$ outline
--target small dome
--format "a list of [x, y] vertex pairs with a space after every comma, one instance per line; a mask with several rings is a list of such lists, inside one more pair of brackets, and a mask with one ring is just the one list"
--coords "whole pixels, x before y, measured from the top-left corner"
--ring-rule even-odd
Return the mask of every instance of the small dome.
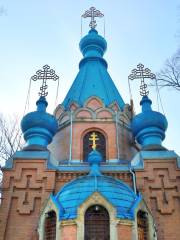
[[95, 192], [98, 192], [116, 209], [117, 215], [116, 217], [126, 219], [134, 219], [134, 210], [137, 205], [141, 199], [141, 197], [136, 195], [133, 191], [128, 185], [121, 181], [109, 176], [105, 176], [101, 174], [99, 169], [98, 169], [100, 161], [102, 158], [97, 151], [92, 151], [89, 155], [89, 161], [91, 165], [91, 169], [89, 174], [85, 176], [76, 179], [66, 184], [56, 195], [51, 197], [56, 206], [59, 206], [60, 212], [60, 219], [73, 219], [77, 217], [77, 211], [80, 205], [89, 197]]
[[105, 39], [101, 36], [97, 34], [99, 33], [94, 29], [91, 29], [87, 35], [81, 39], [79, 46], [80, 46], [80, 49], [84, 57], [92, 57], [94, 56], [99, 57], [97, 56], [101, 57], [103, 56], [107, 48], [107, 43]]
[[37, 107], [37, 111], [31, 112], [24, 116], [21, 122], [21, 128], [24, 135], [24, 139], [26, 140], [27, 144], [26, 143], [27, 146], [38, 145], [44, 147], [45, 147], [51, 142], [53, 137], [57, 131], [58, 127], [57, 121], [54, 116], [46, 112], [46, 108], [48, 104], [45, 98], [46, 97], [40, 97], [38, 101], [36, 103]]
[[153, 145], [161, 145], [161, 142], [164, 140], [165, 136], [165, 132], [167, 128], [168, 124], [167, 120], [165, 116], [159, 112], [153, 111], [151, 108], [152, 101], [146, 96], [144, 96], [141, 101], [140, 104], [142, 107], [142, 113], [139, 114], [134, 117], [131, 124], [133, 135], [142, 146]]

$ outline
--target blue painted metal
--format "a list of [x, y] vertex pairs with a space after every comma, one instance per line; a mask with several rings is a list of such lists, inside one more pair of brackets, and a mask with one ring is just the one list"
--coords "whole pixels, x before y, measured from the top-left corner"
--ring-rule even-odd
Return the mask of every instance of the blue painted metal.
[[[57, 160], [53, 158], [49, 151], [19, 151], [14, 154], [12, 158], [8, 159], [4, 168], [8, 169], [13, 167], [13, 160], [18, 159], [32, 159], [30, 160], [37, 159], [43, 159], [47, 161], [47, 169], [51, 169], [63, 172], [89, 172], [90, 168], [88, 164], [84, 164], [80, 163], [76, 164], [71, 163], [71, 165], [68, 165], [68, 161], [67, 163], [63, 165], [59, 165]], [[136, 170], [140, 169], [144, 169], [144, 160], [149, 159], [151, 160], [156, 159], [154, 160], [161, 159], [166, 159], [167, 161], [172, 159], [176, 159], [177, 163], [177, 167], [180, 168], [180, 158], [174, 151], [170, 151], [168, 150], [166, 151], [142, 151], [136, 154], [133, 158], [131, 162], [131, 166]], [[113, 171], [114, 172], [128, 172], [129, 170], [129, 162], [126, 164], [122, 163], [124, 164], [116, 163], [117, 164], [107, 162], [107, 164], [103, 164], [99, 165], [100, 171], [104, 173]]]
[[64, 186], [55, 196], [50, 196], [55, 205], [58, 206], [60, 205], [63, 210], [59, 217], [61, 219], [73, 219], [77, 217], [77, 210], [82, 203], [95, 192], [99, 192], [116, 210], [117, 214], [116, 218], [129, 219], [134, 219], [134, 212], [133, 210], [138, 204], [142, 199], [140, 195], [136, 195], [133, 191], [128, 185], [121, 181], [108, 176], [102, 175], [99, 168], [99, 164], [102, 159], [100, 155], [97, 151], [92, 151], [89, 155], [88, 160], [91, 166], [91, 169], [89, 174], [85, 176], [77, 178]]
[[168, 150], [164, 151], [160, 150], [162, 151], [141, 151], [134, 156], [131, 162], [131, 166], [136, 170], [144, 169], [144, 161], [146, 161], [146, 159], [151, 160], [155, 160], [159, 159], [168, 160], [166, 161], [170, 160], [175, 159], [177, 163], [177, 167], [180, 168], [180, 159], [179, 155], [177, 155], [174, 151], [170, 151]]
[[131, 124], [133, 134], [139, 143], [144, 147], [144, 146], [153, 145], [161, 145], [161, 144], [165, 137], [165, 132], [167, 128], [168, 124], [167, 120], [165, 116], [159, 112], [153, 111], [151, 108], [152, 101], [146, 96], [144, 96], [141, 101], [140, 103], [142, 106], [142, 113], [139, 114], [134, 117]]
[[100, 98], [106, 106], [107, 106], [114, 102], [118, 102], [117, 103], [122, 110], [125, 104], [123, 100], [119, 93], [110, 76], [107, 70], [107, 63], [103, 58], [103, 54], [105, 53], [107, 46], [107, 42], [102, 36], [98, 35], [98, 32], [93, 28], [80, 42], [80, 49], [84, 57], [80, 62], [79, 66], [80, 70], [70, 89], [65, 98], [62, 104], [65, 108], [67, 110], [72, 102], [76, 102], [78, 105], [83, 106], [87, 99], [93, 96]]
[[54, 116], [46, 112], [46, 108], [48, 104], [45, 98], [41, 96], [37, 102], [36, 103], [37, 107], [37, 111], [31, 112], [24, 116], [21, 122], [21, 128], [24, 135], [24, 139], [26, 140], [26, 146], [35, 145], [46, 147], [51, 142], [53, 137], [57, 131], [58, 127], [58, 125], [57, 121]]
[[98, 151], [94, 150], [93, 151], [89, 153], [88, 157], [88, 161], [91, 167], [91, 169], [89, 175], [92, 176], [102, 176], [102, 174], [101, 174], [99, 166], [100, 162], [102, 162], [102, 157], [101, 155]]

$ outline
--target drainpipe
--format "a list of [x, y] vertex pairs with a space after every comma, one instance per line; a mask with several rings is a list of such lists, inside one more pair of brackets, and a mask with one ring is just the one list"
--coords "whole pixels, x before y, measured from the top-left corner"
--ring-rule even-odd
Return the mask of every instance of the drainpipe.
[[134, 193], [137, 194], [137, 189], [136, 182], [136, 178], [135, 171], [130, 167], [132, 166], [129, 166], [129, 170], [132, 175], [133, 181], [133, 185]]
[[69, 152], [69, 166], [71, 164], [72, 158], [72, 110], [70, 113], [70, 139]]
[[116, 139], [117, 153], [117, 158], [119, 161], [119, 154], [120, 156], [119, 151], [119, 142], [118, 129], [118, 119], [117, 110], [116, 112]]

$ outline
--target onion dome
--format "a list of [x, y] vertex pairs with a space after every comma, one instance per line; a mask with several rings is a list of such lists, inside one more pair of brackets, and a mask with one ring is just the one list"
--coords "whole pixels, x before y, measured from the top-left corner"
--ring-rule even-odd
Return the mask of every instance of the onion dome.
[[82, 38], [79, 45], [80, 47], [80, 49], [84, 57], [102, 57], [104, 54], [107, 48], [107, 43], [105, 39], [102, 36], [98, 35], [98, 34], [97, 30], [93, 29], [92, 28], [89, 32], [89, 34]]
[[65, 110], [69, 109], [70, 105], [74, 102], [82, 107], [88, 99], [93, 96], [100, 98], [105, 105], [105, 106], [109, 106], [111, 104], [115, 102], [119, 105], [119, 108], [123, 110], [125, 104], [107, 70], [107, 62], [102, 58], [107, 48], [107, 43], [105, 39], [101, 36], [98, 33], [95, 29], [91, 29], [88, 34], [81, 39], [79, 46], [84, 58], [80, 61], [79, 68], [79, 72], [73, 83], [62, 104], [64, 106]]
[[152, 102], [147, 96], [143, 96], [142, 100], [141, 100], [140, 104], [142, 107], [142, 113], [139, 114], [134, 117], [132, 121], [132, 131], [134, 136], [139, 144], [140, 144], [145, 148], [152, 146], [156, 148], [158, 147], [156, 146], [161, 146], [161, 144], [165, 137], [165, 132], [167, 128], [168, 124], [167, 120], [165, 116], [159, 112], [153, 111], [151, 107]]
[[68, 183], [55, 195], [51, 195], [51, 199], [54, 203], [59, 209], [59, 218], [64, 220], [73, 219], [77, 217], [77, 211], [80, 205], [87, 199], [95, 192], [97, 192], [103, 196], [116, 210], [117, 215], [116, 216], [117, 218], [128, 219], [134, 219], [134, 211], [137, 206], [141, 200], [141, 195], [136, 195], [130, 187], [122, 181], [116, 179], [112, 177], [103, 175], [100, 171], [99, 165], [102, 160], [101, 154], [94, 149], [88, 156], [88, 160], [90, 164], [90, 172], [88, 175], [80, 177]]
[[48, 104], [45, 98], [42, 95], [36, 103], [37, 107], [37, 111], [31, 112], [24, 116], [21, 122], [21, 127], [24, 137], [26, 144], [25, 150], [36, 150], [45, 149], [50, 142], [51, 142], [53, 137], [57, 131], [58, 127], [58, 125], [57, 121], [54, 116], [46, 112], [46, 109]]

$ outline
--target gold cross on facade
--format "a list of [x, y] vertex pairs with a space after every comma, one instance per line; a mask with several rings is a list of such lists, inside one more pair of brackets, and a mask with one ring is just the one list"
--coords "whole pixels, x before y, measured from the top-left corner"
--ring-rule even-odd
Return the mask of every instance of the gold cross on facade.
[[90, 137], [89, 140], [92, 141], [93, 145], [92, 143], [92, 149], [95, 150], [96, 150], [96, 144], [97, 146], [96, 141], [99, 140], [98, 135], [94, 132], [93, 132]]

